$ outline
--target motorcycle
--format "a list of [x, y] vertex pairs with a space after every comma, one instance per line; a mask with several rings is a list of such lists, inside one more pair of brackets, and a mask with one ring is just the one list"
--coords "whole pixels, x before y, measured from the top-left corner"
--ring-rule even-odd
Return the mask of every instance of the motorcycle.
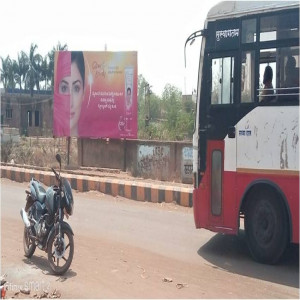
[[4, 276], [1, 276], [0, 279], [0, 287], [1, 299], [5, 299], [6, 293], [6, 286], [5, 288], [6, 281], [5, 277], [7, 276], [2, 277]]
[[46, 191], [40, 182], [32, 178], [29, 186], [31, 190], [25, 190], [27, 195], [25, 209], [23, 207], [20, 212], [22, 219], [25, 225], [24, 229], [23, 242], [24, 250], [26, 258], [31, 258], [35, 251], [36, 247], [46, 252], [51, 269], [57, 275], [61, 275], [69, 269], [73, 258], [74, 250], [74, 234], [70, 225], [64, 221], [64, 217], [69, 218], [73, 213], [73, 209], [74, 203], [71, 186], [68, 180], [60, 176], [61, 170], [61, 158], [59, 154], [55, 155], [60, 167], [58, 174], [53, 167], [51, 169], [55, 175], [57, 181], [57, 185], [50, 186]]

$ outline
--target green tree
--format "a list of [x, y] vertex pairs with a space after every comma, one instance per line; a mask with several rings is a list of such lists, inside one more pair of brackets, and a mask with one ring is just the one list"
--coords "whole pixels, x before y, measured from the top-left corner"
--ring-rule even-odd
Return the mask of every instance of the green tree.
[[12, 61], [13, 65], [14, 78], [15, 82], [19, 85], [20, 92], [22, 89], [22, 83], [24, 82], [27, 70], [28, 70], [28, 58], [25, 52], [21, 51], [21, 53], [18, 53], [18, 56], [17, 60], [14, 60]]
[[0, 69], [1, 73], [1, 82], [2, 82], [5, 89], [9, 88], [11, 83], [11, 79], [13, 76], [13, 72], [12, 61], [8, 55], [5, 59], [2, 57], [1, 56], [2, 68]]
[[142, 74], [139, 74], [138, 77], [138, 107], [139, 109], [142, 108], [144, 109], [145, 95], [145, 86], [149, 84], [148, 83], [145, 78], [144, 78]]
[[22, 84], [24, 84], [25, 91], [27, 87], [25, 79], [26, 77], [27, 72], [29, 68], [29, 60], [27, 54], [23, 51], [20, 52], [22, 53], [18, 53], [17, 65], [19, 65], [15, 68], [17, 69], [15, 76], [20, 85], [20, 91], [22, 88]]
[[26, 78], [28, 70], [29, 70], [29, 59], [27, 54], [23, 51], [22, 50], [20, 55], [18, 55], [18, 62], [20, 66], [21, 74], [21, 81], [24, 86], [24, 89], [27, 90]]
[[141, 138], [145, 138], [145, 132], [146, 128], [145, 123], [146, 114], [145, 107], [145, 86], [149, 84], [148, 83], [144, 77], [142, 76], [144, 75], [139, 74], [138, 79], [138, 137]]
[[33, 96], [33, 92], [35, 85], [37, 88], [38, 91], [39, 89], [39, 82], [41, 78], [40, 68], [42, 61], [42, 57], [40, 54], [36, 53], [36, 49], [39, 47], [37, 45], [32, 43], [30, 47], [28, 64], [28, 69], [26, 75], [26, 79], [25, 77], [26, 84], [28, 84], [31, 96]]
[[48, 59], [48, 55], [43, 58], [40, 68], [41, 76], [41, 80], [44, 81], [44, 90], [47, 90], [48, 88], [48, 82], [51, 75], [49, 68]]
[[181, 106], [182, 102], [182, 95], [178, 88], [169, 84], [167, 84], [164, 89], [162, 96], [163, 106], [163, 113], [165, 117], [166, 121], [165, 123], [165, 127], [169, 134], [169, 138], [173, 140], [176, 140], [179, 133], [178, 129], [178, 121], [182, 108]]
[[50, 84], [53, 91], [54, 83], [54, 70], [55, 56], [55, 52], [58, 51], [64, 51], [68, 50], [68, 48], [67, 44], [63, 44], [63, 46], [59, 41], [58, 43], [55, 48], [54, 46], [51, 51], [48, 52], [49, 63], [48, 64], [48, 68], [49, 74], [48, 72], [48, 77], [50, 80]]
[[35, 88], [39, 91], [40, 89], [40, 83], [44, 81], [43, 89], [49, 89], [49, 80], [51, 87], [53, 87], [54, 77], [54, 59], [55, 51], [60, 51], [67, 50], [67, 44], [62, 44], [58, 42], [57, 46], [52, 48], [52, 50], [43, 58], [37, 51], [38, 46], [32, 42], [29, 53], [27, 54], [23, 51], [19, 52], [17, 60], [11, 59], [8, 55], [6, 58], [0, 57], [2, 66], [0, 69], [0, 79], [3, 84], [4, 88], [14, 88], [17, 84], [22, 91], [23, 86], [25, 90], [29, 89], [32, 96]]
[[[194, 111], [195, 105], [192, 100], [192, 98], [186, 97], [183, 99], [181, 91], [176, 87], [170, 84], [166, 84], [161, 98], [153, 93], [147, 94], [149, 85], [146, 79], [141, 75], [139, 75], [138, 80], [138, 137], [141, 139], [177, 140], [191, 139], [192, 138], [194, 123]], [[149, 116], [149, 122], [145, 122], [146, 116]]]
[[22, 84], [21, 73], [20, 66], [16, 60], [12, 60], [12, 66], [14, 75], [14, 79], [15, 83], [19, 85], [19, 89], [22, 90]]
[[184, 97], [184, 100], [181, 91], [177, 87], [167, 84], [164, 89], [162, 96], [163, 108], [163, 114], [166, 121], [164, 124], [164, 128], [170, 140], [177, 140], [192, 139], [193, 130], [194, 124], [194, 111], [195, 105], [192, 100], [192, 98]]
[[158, 127], [153, 125], [160, 119], [161, 105], [161, 99], [155, 94], [151, 90], [151, 86], [144, 77], [140, 74], [138, 78], [138, 126], [139, 130], [138, 134], [139, 138], [157, 138], [156, 130], [153, 129]]

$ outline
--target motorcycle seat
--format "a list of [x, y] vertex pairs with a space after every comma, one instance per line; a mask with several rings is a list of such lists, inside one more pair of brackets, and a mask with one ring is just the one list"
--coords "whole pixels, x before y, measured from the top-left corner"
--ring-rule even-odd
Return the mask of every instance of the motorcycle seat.
[[36, 197], [37, 199], [40, 203], [44, 203], [46, 198], [46, 192], [42, 185], [39, 182], [35, 180], [33, 180], [32, 183], [36, 193]]

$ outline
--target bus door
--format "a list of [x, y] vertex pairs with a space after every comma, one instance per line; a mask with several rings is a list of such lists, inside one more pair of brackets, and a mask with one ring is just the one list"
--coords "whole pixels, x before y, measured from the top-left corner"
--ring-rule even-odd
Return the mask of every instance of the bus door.
[[212, 228], [213, 232], [218, 227], [223, 225], [223, 210], [224, 206], [223, 199], [223, 162], [224, 152], [223, 141], [209, 141], [207, 149], [207, 170], [209, 170], [208, 175], [208, 187], [209, 211], [209, 215], [208, 220], [209, 224], [216, 228]]
[[207, 113], [208, 134], [207, 145], [207, 169], [209, 172], [207, 179], [209, 183], [208, 191], [209, 195], [208, 199], [210, 207], [209, 216], [208, 220], [212, 227], [211, 229], [215, 231], [222, 232], [224, 227], [224, 232], [230, 231], [226, 222], [226, 211], [231, 204], [225, 202], [231, 197], [225, 197], [224, 191], [229, 188], [224, 186], [224, 139], [236, 123], [237, 117], [237, 83], [238, 81], [235, 74], [238, 74], [237, 69], [237, 51], [225, 51], [220, 55], [211, 55], [211, 77], [209, 101]]

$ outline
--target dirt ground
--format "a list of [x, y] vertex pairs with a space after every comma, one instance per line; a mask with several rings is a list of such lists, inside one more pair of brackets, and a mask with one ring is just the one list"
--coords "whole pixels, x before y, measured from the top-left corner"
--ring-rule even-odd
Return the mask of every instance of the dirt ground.
[[[21, 184], [1, 179], [1, 206], [1, 260], [2, 272], [7, 273], [8, 286], [7, 297], [16, 299], [45, 297], [54, 298], [134, 298], [138, 299], [147, 298], [183, 299], [194, 298], [299, 298], [299, 257], [294, 250], [281, 266], [269, 266], [258, 264], [252, 261], [242, 238], [224, 236], [205, 231], [194, 229], [192, 209], [179, 206], [175, 204], [164, 204], [142, 203], [118, 197], [113, 197], [97, 193], [76, 193], [76, 212], [69, 221], [75, 233], [75, 248], [74, 259], [70, 269], [65, 275], [58, 277], [51, 274], [45, 253], [37, 249], [33, 257], [29, 259], [24, 257], [22, 242], [23, 225], [19, 213], [20, 208], [24, 201], [23, 195], [26, 184]], [[27, 288], [31, 289], [29, 296], [21, 292]]]

